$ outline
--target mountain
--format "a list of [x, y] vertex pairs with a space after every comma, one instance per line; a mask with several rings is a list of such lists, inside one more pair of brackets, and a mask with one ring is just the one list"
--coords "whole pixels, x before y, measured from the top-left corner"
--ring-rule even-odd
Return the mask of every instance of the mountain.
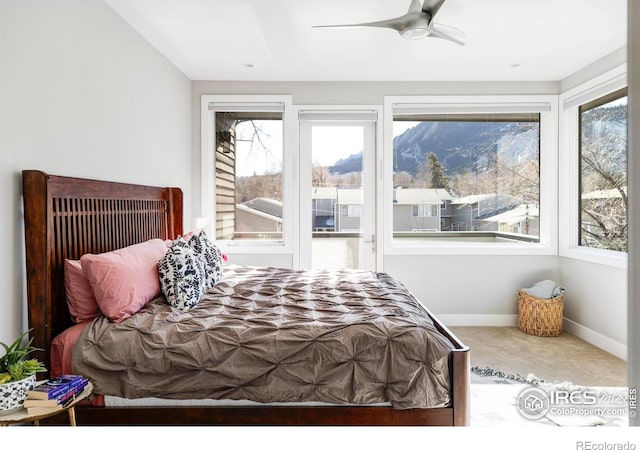
[[[490, 122], [424, 121], [393, 139], [393, 164], [394, 172], [405, 171], [415, 175], [419, 165], [425, 161], [429, 152], [435, 153], [449, 176], [458, 172], [471, 171], [481, 171], [491, 165], [497, 158], [518, 163], [537, 158], [539, 153], [539, 127], [537, 123], [527, 122]], [[627, 104], [618, 104], [610, 107], [599, 107], [586, 111], [583, 116], [583, 138], [592, 139], [606, 135], [610, 148], [606, 149], [615, 164], [626, 163], [626, 136]], [[338, 161], [328, 169], [333, 174], [342, 174], [362, 170], [362, 154], [358, 153]]]
[[[621, 183], [626, 184], [627, 159], [627, 103], [614, 106], [601, 106], [585, 111], [581, 117], [582, 132], [581, 137], [582, 152], [583, 158], [596, 162], [599, 171], [608, 174], [609, 182], [614, 179]], [[602, 179], [603, 173], [601, 173], [588, 181], [593, 182], [593, 189], [600, 189], [607, 186], [607, 181]], [[583, 175], [583, 183], [585, 183], [585, 174], [591, 171], [585, 165]]]
[[[476, 170], [486, 167], [498, 156], [520, 162], [536, 157], [538, 152], [538, 125], [533, 123], [497, 122], [421, 122], [393, 139], [394, 154], [394, 171], [405, 171], [415, 175], [419, 165], [424, 162], [429, 151], [435, 153], [449, 175], [459, 171]], [[332, 174], [340, 174], [361, 170], [361, 154], [359, 153], [338, 161], [329, 169]]]

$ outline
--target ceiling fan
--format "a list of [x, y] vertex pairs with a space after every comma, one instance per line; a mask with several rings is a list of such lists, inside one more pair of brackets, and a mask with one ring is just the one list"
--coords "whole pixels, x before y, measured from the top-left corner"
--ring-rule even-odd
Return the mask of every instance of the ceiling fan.
[[450, 26], [438, 24], [433, 22], [435, 16], [445, 1], [446, 0], [426, 0], [421, 4], [420, 0], [412, 0], [408, 12], [402, 16], [391, 19], [373, 22], [353, 24], [335, 25], [323, 25], [313, 26], [313, 28], [336, 28], [359, 27], [368, 27], [389, 28], [398, 31], [404, 38], [411, 39], [419, 39], [425, 37], [435, 37], [452, 41], [460, 45], [464, 45], [466, 38], [464, 33], [460, 30]]

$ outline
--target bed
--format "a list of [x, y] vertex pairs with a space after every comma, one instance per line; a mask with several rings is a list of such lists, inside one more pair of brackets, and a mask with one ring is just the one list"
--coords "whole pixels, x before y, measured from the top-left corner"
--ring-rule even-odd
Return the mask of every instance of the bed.
[[[35, 346], [43, 349], [42, 359], [50, 362], [52, 341], [74, 326], [66, 303], [64, 280], [64, 260], [77, 259], [88, 253], [104, 253], [155, 239], [171, 240], [182, 234], [182, 191], [178, 188], [155, 187], [50, 175], [41, 171], [24, 170], [23, 185], [29, 325]], [[90, 403], [76, 408], [77, 422], [82, 425], [319, 425], [415, 425], [454, 426], [469, 425], [469, 349], [421, 304], [425, 316], [449, 347], [442, 373], [446, 375], [448, 402], [436, 407], [425, 407], [411, 402], [395, 404], [341, 402], [313, 402], [302, 396], [299, 401], [235, 403], [189, 404], [165, 404], [137, 406], [133, 403], [114, 405], [107, 402]], [[385, 282], [395, 286], [395, 280], [380, 273]], [[292, 271], [271, 269], [291, 276]], [[160, 300], [150, 306], [162, 308]], [[224, 298], [223, 288], [217, 298]], [[246, 270], [241, 267], [228, 272]], [[411, 297], [408, 291], [402, 295]]]

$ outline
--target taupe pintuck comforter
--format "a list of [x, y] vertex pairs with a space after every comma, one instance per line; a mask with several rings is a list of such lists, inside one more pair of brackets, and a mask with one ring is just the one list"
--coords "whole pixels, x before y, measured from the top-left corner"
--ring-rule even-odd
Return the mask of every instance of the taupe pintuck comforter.
[[368, 404], [390, 402], [395, 409], [444, 407], [451, 401], [448, 359], [452, 346], [436, 329], [425, 311], [403, 285], [386, 274], [352, 270], [326, 271], [296, 271], [285, 269], [226, 265], [222, 281], [207, 293], [200, 303], [189, 312], [182, 313], [165, 303], [163, 298], [155, 299], [135, 315], [117, 325], [101, 317], [85, 328], [73, 350], [73, 370], [94, 381], [97, 393], [127, 398], [155, 397], [171, 399], [239, 399], [261, 402], [318, 402]]

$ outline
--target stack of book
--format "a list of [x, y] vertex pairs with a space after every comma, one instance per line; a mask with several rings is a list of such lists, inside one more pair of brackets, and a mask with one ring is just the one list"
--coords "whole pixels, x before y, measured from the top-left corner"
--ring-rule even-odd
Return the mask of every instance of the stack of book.
[[78, 396], [84, 391], [88, 384], [88, 380], [79, 375], [61, 375], [60, 377], [45, 381], [27, 392], [27, 397], [23, 405], [27, 410], [30, 415], [46, 414], [53, 411], [66, 407]]

